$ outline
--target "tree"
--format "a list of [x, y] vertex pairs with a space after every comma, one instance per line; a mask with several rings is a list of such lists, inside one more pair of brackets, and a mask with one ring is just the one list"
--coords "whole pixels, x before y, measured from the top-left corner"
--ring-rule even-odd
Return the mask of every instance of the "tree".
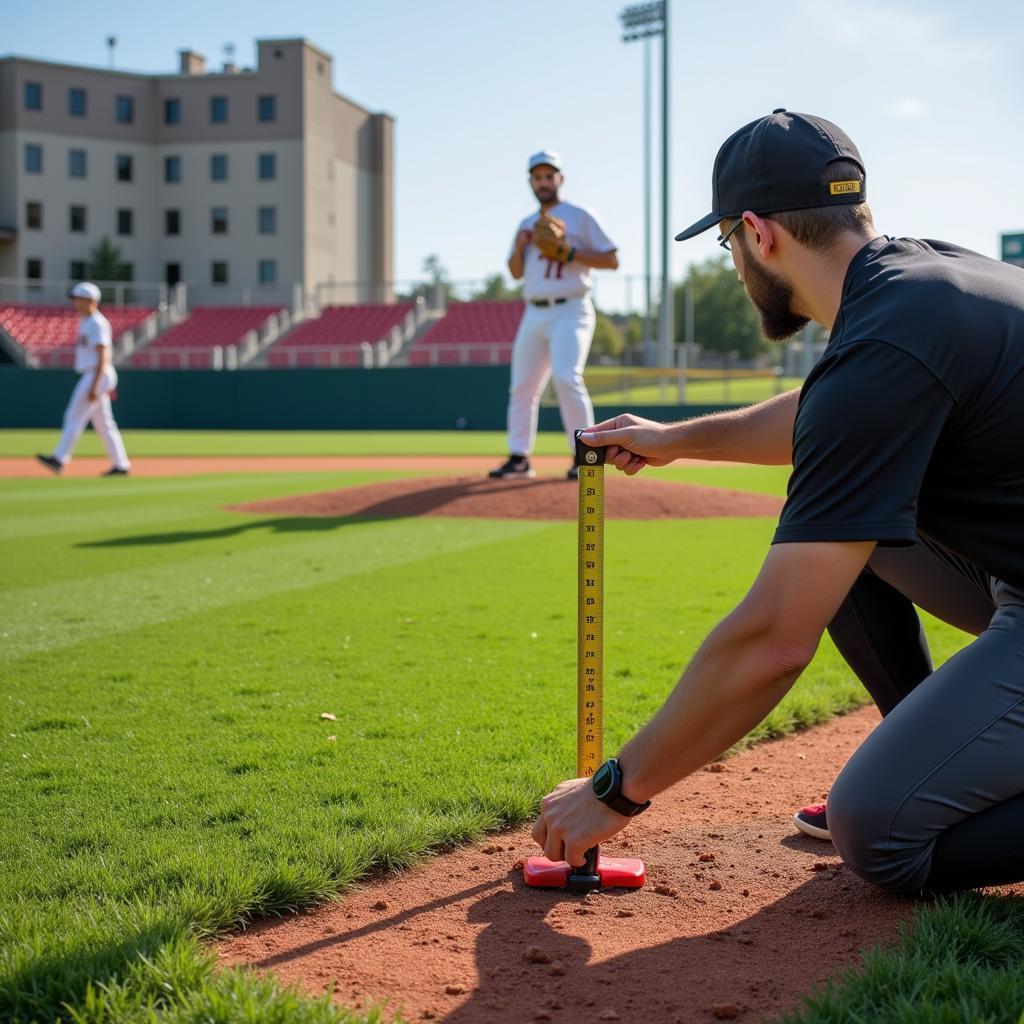
[[603, 357], [617, 359], [621, 357], [624, 347], [622, 332], [605, 314], [598, 312], [596, 316], [595, 332], [590, 352], [589, 361], [596, 362]]
[[122, 255], [120, 247], [114, 244], [107, 236], [103, 236], [90, 252], [87, 269], [89, 278], [95, 281], [122, 281], [129, 280], [127, 269], [122, 261]]
[[451, 293], [452, 289], [447, 269], [443, 265], [438, 254], [434, 253], [426, 256], [422, 265], [422, 272], [428, 279], [433, 295], [429, 301], [431, 305], [442, 303], [446, 305], [451, 301], [452, 297]]
[[623, 329], [623, 336], [626, 347], [631, 348], [638, 346], [643, 342], [644, 328], [643, 318], [637, 314], [631, 314], [627, 319]]
[[473, 294], [471, 300], [496, 301], [522, 299], [522, 285], [509, 287], [506, 283], [504, 275], [499, 272], [485, 278], [483, 288]]
[[683, 284], [675, 289], [675, 310], [676, 342], [685, 342], [685, 317], [686, 287], [692, 284], [694, 300], [694, 340], [702, 349], [720, 352], [737, 352], [741, 358], [749, 358], [764, 350], [767, 345], [761, 334], [759, 316], [739, 280], [728, 256], [722, 255], [691, 266]]

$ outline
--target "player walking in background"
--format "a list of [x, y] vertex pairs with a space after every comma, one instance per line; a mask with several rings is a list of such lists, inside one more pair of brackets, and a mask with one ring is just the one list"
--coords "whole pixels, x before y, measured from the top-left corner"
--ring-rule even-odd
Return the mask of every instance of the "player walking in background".
[[[574, 431], [594, 424], [593, 408], [582, 375], [594, 334], [595, 314], [590, 297], [591, 269], [618, 269], [617, 249], [589, 209], [560, 200], [559, 190], [564, 181], [561, 158], [552, 151], [541, 151], [528, 158], [529, 182], [541, 208], [521, 221], [507, 261], [513, 279], [523, 279], [526, 308], [513, 345], [507, 424], [510, 456], [504, 464], [488, 474], [491, 478], [534, 477], [529, 458], [535, 444], [540, 396], [549, 378], [553, 378], [570, 450], [574, 449]], [[577, 479], [577, 470], [571, 466], [567, 478]]]
[[103, 442], [112, 464], [103, 476], [127, 475], [131, 468], [119, 430], [113, 416], [110, 396], [117, 384], [117, 374], [112, 361], [112, 336], [109, 321], [99, 310], [100, 290], [95, 284], [84, 282], [75, 285], [68, 294], [81, 318], [75, 348], [74, 369], [80, 376], [64, 414], [61, 438], [52, 455], [37, 454], [37, 460], [59, 475], [71, 459], [74, 448], [86, 425], [90, 421]]

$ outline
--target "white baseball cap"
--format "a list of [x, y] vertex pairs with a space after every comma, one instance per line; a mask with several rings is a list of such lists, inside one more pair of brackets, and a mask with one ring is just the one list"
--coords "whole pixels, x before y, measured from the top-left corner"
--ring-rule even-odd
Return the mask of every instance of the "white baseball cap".
[[100, 289], [94, 284], [89, 282], [81, 282], [74, 285], [69, 292], [69, 297], [77, 297], [100, 301], [101, 295]]
[[528, 163], [528, 172], [530, 172], [536, 167], [540, 165], [548, 165], [560, 172], [562, 169], [562, 161], [560, 156], [556, 152], [547, 150], [542, 150], [530, 156]]

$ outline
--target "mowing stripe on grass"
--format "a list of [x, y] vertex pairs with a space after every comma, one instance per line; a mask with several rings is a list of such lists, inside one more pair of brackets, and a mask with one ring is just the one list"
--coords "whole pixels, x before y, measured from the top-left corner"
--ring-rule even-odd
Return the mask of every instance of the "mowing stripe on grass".
[[[416, 521], [390, 521], [382, 524], [356, 523], [350, 520], [281, 518], [239, 522], [219, 530], [194, 532], [190, 540], [232, 535], [242, 530], [296, 531], [322, 530], [328, 535], [305, 541], [288, 539], [286, 557], [271, 557], [262, 549], [233, 555], [229, 561], [219, 551], [215, 557], [192, 557], [156, 567], [150, 566], [6, 591], [0, 597], [0, 661], [13, 661], [37, 651], [52, 650], [91, 639], [181, 618], [249, 599], [255, 594], [270, 595], [419, 560], [544, 530], [550, 525], [543, 522], [433, 519], [428, 526]], [[173, 538], [189, 539], [187, 530], [151, 541], [143, 537], [97, 543], [111, 546], [153, 543], [174, 543]]]

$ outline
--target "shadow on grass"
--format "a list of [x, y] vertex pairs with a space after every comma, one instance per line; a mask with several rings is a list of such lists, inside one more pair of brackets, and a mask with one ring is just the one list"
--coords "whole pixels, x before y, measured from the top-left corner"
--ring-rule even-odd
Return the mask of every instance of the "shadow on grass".
[[325, 532], [349, 525], [356, 525], [374, 521], [369, 517], [304, 517], [294, 516], [243, 521], [217, 529], [185, 531], [177, 531], [112, 538], [96, 541], [82, 542], [74, 546], [80, 548], [111, 548], [166, 545], [232, 538], [253, 530], [267, 529], [279, 533]]
[[41, 952], [0, 976], [0, 1021], [58, 1020], [66, 1015], [66, 1006], [81, 1008], [86, 1000], [87, 990], [124, 981], [131, 967], [144, 958], [151, 960], [169, 943], [182, 938], [186, 931], [169, 921], [133, 930], [119, 938], [102, 939], [92, 936], [76, 947], [60, 949], [50, 953]]
[[[335, 493], [283, 499], [280, 504], [306, 501], [309, 505], [309, 514], [240, 521], [217, 529], [189, 531], [184, 530], [104, 539], [80, 543], [77, 548], [109, 548], [162, 545], [231, 538], [250, 530], [269, 529], [278, 533], [325, 532], [346, 526], [377, 521], [416, 517], [435, 513], [464, 498], [481, 495], [499, 495], [506, 492], [521, 494], [537, 491], [541, 494], [554, 488], [563, 489], [568, 485], [560, 479], [539, 479], [516, 481], [503, 481], [472, 478], [438, 485], [428, 481], [420, 488], [382, 499], [368, 500], [361, 506], [357, 502], [342, 515], [319, 515], [316, 506], [317, 499], [327, 500]], [[245, 508], [230, 510], [245, 512]]]

